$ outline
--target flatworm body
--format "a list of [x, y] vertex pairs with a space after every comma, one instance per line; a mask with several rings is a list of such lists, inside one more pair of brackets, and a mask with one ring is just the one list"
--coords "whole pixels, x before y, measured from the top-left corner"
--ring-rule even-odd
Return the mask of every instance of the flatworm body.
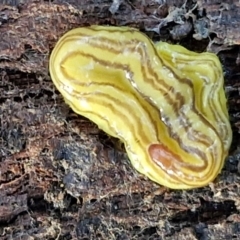
[[83, 28], [77, 28], [66, 33], [57, 43], [50, 57], [50, 72], [53, 82], [66, 101], [75, 112], [88, 118], [94, 122], [108, 134], [117, 138], [124, 142], [127, 153], [134, 167], [140, 172], [159, 184], [175, 189], [187, 189], [201, 187], [214, 180], [222, 167], [231, 143], [232, 135], [226, 104], [226, 100], [223, 87], [223, 77], [221, 65], [217, 57], [210, 53], [194, 53], [180, 46], [159, 42], [155, 44], [145, 35], [135, 29], [124, 27], [111, 27], [94, 26]]

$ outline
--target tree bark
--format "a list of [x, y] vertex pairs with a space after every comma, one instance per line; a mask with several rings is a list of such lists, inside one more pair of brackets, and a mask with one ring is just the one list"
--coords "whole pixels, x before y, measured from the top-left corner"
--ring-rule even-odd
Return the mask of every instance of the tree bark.
[[[240, 72], [239, 41], [240, 17], [237, 13], [240, 9], [239, 1], [235, 0], [228, 4], [215, 0], [209, 1], [205, 0], [189, 1], [182, 0], [156, 1], [150, 0], [140, 1], [116, 0], [38, 1], [28, 0], [24, 1], [2, 0], [0, 6], [0, 174], [0, 239], [220, 239], [240, 239], [240, 230], [239, 201], [240, 197], [239, 174], [239, 143], [240, 113], [239, 80]], [[172, 41], [195, 51], [212, 51], [217, 53], [222, 63], [225, 74], [225, 87], [228, 98], [229, 111], [234, 135], [232, 147], [223, 170], [214, 183], [206, 187], [189, 191], [169, 190], [151, 182], [133, 169], [124, 151], [117, 147], [117, 142], [98, 129], [95, 124], [71, 111], [51, 81], [48, 71], [49, 55], [59, 37], [72, 28], [94, 24], [101, 25], [132, 26], [146, 33], [154, 40]]]

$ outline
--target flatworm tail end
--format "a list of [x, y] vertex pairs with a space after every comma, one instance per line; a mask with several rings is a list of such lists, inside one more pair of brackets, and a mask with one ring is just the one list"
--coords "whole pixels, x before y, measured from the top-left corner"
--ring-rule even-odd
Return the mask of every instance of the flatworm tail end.
[[184, 162], [180, 155], [176, 154], [167, 147], [162, 144], [157, 143], [149, 145], [148, 152], [150, 157], [153, 163], [157, 165], [159, 169], [158, 170], [159, 175], [155, 176], [153, 173], [149, 174], [149, 178], [156, 182], [160, 182], [161, 184], [173, 189], [189, 189], [207, 185], [208, 183], [214, 180], [215, 176], [211, 174], [211, 171], [203, 175], [200, 169], [203, 167], [193, 166], [190, 162], [188, 163]]

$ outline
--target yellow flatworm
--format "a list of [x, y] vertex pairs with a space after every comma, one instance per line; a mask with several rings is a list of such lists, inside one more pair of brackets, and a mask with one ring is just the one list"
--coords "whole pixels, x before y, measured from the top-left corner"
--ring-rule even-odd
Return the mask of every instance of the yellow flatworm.
[[107, 133], [123, 141], [129, 158], [133, 166], [140, 172], [159, 184], [175, 189], [188, 189], [204, 186], [215, 179], [222, 167], [231, 143], [232, 135], [223, 86], [223, 79], [222, 68], [216, 55], [209, 53], [194, 53], [180, 46], [159, 42], [155, 44], [145, 35], [133, 28], [121, 27], [92, 26], [74, 29], [65, 34], [57, 43], [50, 57], [50, 72], [53, 82], [66, 101], [75, 112], [88, 118], [94, 122]]

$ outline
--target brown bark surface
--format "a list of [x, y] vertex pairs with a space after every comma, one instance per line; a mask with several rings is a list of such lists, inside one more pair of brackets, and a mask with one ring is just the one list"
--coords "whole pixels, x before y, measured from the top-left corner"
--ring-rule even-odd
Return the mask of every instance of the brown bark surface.
[[[199, 0], [195, 1], [175, 0], [164, 1], [146, 0], [64, 0], [55, 1], [11, 0], [0, 0], [0, 239], [153, 239], [240, 239], [240, 217], [239, 213], [240, 193], [239, 161], [240, 157], [239, 147], [240, 115], [240, 57], [239, 53], [240, 31], [240, 5], [238, 0], [233, 0], [226, 4], [219, 0]], [[234, 135], [232, 147], [222, 172], [213, 184], [204, 188], [188, 191], [168, 190], [150, 181], [134, 170], [124, 152], [116, 141], [99, 130], [97, 126], [86, 119], [73, 113], [65, 103], [51, 81], [48, 71], [48, 63], [49, 55], [58, 38], [70, 29], [91, 24], [125, 26], [135, 27], [148, 34], [154, 40], [162, 40], [180, 44], [192, 50], [199, 51], [209, 50], [218, 54], [222, 63], [225, 74], [225, 87], [228, 98], [229, 110]]]

